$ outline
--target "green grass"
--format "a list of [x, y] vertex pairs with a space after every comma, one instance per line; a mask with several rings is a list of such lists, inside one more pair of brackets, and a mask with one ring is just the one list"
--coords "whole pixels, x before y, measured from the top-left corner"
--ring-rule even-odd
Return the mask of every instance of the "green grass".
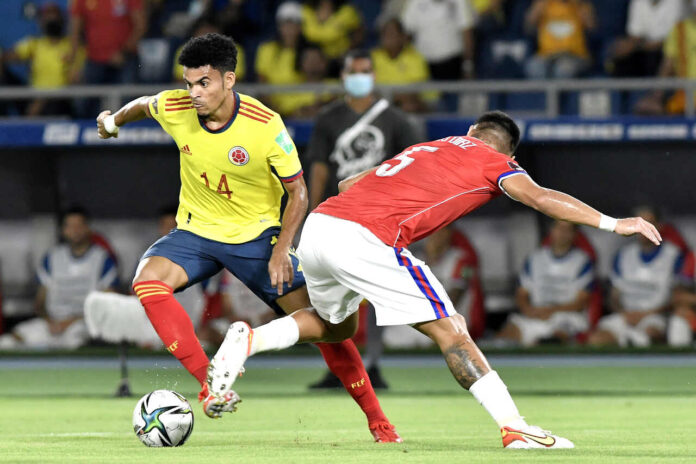
[[[495, 424], [468, 393], [460, 389], [445, 368], [385, 368], [385, 376], [393, 388], [380, 394], [383, 407], [406, 441], [403, 445], [372, 443], [363, 415], [345, 393], [308, 393], [305, 386], [320, 376], [320, 369], [251, 369], [236, 385], [244, 400], [238, 413], [214, 421], [205, 417], [198, 405], [194, 406], [196, 421], [192, 436], [183, 448], [149, 449], [141, 444], [131, 430], [131, 414], [137, 398], [119, 399], [111, 398], [119, 373], [105, 369], [55, 369], [41, 370], [3, 369], [0, 374], [0, 462], [69, 463], [306, 463], [482, 463], [501, 462], [524, 463], [657, 463], [694, 462], [694, 447], [691, 439], [696, 409], [696, 375], [691, 368], [656, 367], [624, 368], [504, 368], [498, 369], [528, 420], [574, 440], [576, 450], [503, 451]], [[181, 369], [152, 369], [132, 370], [132, 386], [139, 396], [157, 388], [175, 389], [194, 401], [197, 390], [195, 382]]]

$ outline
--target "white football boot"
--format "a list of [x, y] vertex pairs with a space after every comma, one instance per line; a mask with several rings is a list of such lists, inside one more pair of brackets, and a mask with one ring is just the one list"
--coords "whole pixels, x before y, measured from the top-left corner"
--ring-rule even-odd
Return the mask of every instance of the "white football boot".
[[528, 426], [520, 429], [516, 429], [506, 426], [501, 429], [503, 447], [507, 449], [551, 449], [574, 448], [574, 444], [568, 439], [554, 435], [536, 426]]
[[203, 403], [203, 408], [204, 412], [208, 417], [216, 419], [221, 417], [224, 412], [235, 412], [242, 400], [236, 392], [232, 390], [223, 396], [218, 396], [210, 393], [205, 399]]
[[229, 328], [223, 342], [210, 363], [208, 369], [207, 382], [210, 394], [217, 397], [222, 398], [228, 393], [232, 391], [232, 386], [237, 378], [244, 372], [244, 363], [249, 355], [253, 335], [253, 331], [247, 323], [243, 322], [235, 322]]

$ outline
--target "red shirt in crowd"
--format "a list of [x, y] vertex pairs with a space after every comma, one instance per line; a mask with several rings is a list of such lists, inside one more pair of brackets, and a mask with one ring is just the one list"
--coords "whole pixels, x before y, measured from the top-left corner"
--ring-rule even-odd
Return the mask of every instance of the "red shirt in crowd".
[[132, 33], [133, 27], [131, 16], [134, 11], [143, 10], [142, 0], [72, 0], [71, 15], [83, 20], [83, 25], [88, 57], [92, 61], [103, 63], [109, 62], [113, 55], [122, 50], [126, 42]]

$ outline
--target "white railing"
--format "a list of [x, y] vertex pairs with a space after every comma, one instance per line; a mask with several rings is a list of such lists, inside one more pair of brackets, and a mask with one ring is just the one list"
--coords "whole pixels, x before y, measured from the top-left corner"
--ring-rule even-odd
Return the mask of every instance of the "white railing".
[[[389, 98], [396, 93], [418, 93], [432, 91], [455, 94], [485, 95], [489, 94], [540, 93], [545, 94], [543, 116], [553, 119], [559, 115], [560, 109], [561, 94], [565, 92], [604, 91], [639, 91], [660, 90], [665, 91], [684, 90], [686, 95], [685, 115], [689, 117], [696, 116], [694, 97], [696, 90], [696, 80], [672, 78], [666, 79], [603, 79], [546, 80], [486, 80], [464, 81], [430, 82], [407, 85], [386, 85], [378, 86], [379, 92]], [[124, 99], [155, 94], [164, 89], [176, 87], [176, 84], [156, 84], [152, 85], [94, 85], [72, 86], [51, 90], [40, 90], [27, 87], [0, 87], [0, 101], [17, 100], [29, 100], [37, 98], [58, 99], [101, 98], [103, 108], [118, 108]], [[275, 93], [296, 92], [314, 92], [324, 94], [341, 94], [343, 90], [340, 84], [319, 84], [279, 85], [239, 83], [235, 86], [236, 90], [254, 96], [261, 96]]]

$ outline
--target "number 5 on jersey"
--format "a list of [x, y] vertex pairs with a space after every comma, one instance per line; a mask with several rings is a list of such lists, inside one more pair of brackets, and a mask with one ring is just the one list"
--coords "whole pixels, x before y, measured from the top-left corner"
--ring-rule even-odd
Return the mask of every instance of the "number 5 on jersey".
[[[229, 188], [226, 176], [223, 172], [219, 181], [217, 188], [217, 193], [222, 195], [226, 195], [228, 200], [232, 198], [231, 197], [233, 192]], [[204, 172], [199, 176], [205, 180], [205, 184], [207, 188], [210, 188], [210, 184], [206, 172]]]
[[388, 164], [388, 162], [383, 163], [377, 170], [375, 174], [380, 177], [385, 177], [394, 175], [409, 165], [415, 160], [408, 156], [418, 151], [434, 152], [438, 150], [438, 147], [426, 146], [418, 146], [409, 149], [396, 156], [392, 160], [399, 160], [399, 164], [393, 165]]

